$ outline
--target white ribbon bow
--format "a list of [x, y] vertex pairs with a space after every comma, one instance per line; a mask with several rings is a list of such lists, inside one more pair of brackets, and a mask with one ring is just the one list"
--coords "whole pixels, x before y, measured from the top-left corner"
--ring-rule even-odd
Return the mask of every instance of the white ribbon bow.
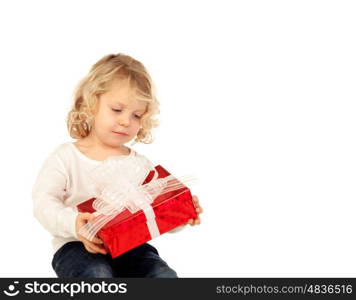
[[[144, 156], [138, 155], [133, 156], [112, 156], [107, 159], [89, 174], [95, 185], [96, 198], [93, 202], [93, 208], [97, 211], [93, 214], [97, 217], [92, 221], [90, 221], [79, 230], [79, 234], [92, 241], [94, 237], [101, 228], [125, 209], [128, 209], [132, 214], [142, 209], [147, 219], [147, 225], [152, 239], [160, 234], [157, 224], [155, 220], [155, 215], [151, 204], [158, 195], [185, 187], [182, 182], [187, 182], [195, 179], [190, 176], [186, 176], [178, 181], [176, 178], [170, 175], [164, 178], [158, 179], [158, 175], [154, 167]], [[142, 184], [150, 172], [154, 171], [153, 179], [149, 182], [143, 185]]]

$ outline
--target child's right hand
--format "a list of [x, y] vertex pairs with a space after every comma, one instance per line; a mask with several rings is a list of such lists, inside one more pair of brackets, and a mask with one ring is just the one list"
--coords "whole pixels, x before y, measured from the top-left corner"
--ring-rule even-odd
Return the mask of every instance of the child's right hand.
[[76, 219], [76, 231], [78, 238], [84, 245], [87, 251], [91, 253], [96, 253], [107, 254], [107, 252], [105, 248], [104, 248], [102, 244], [103, 244], [102, 240], [97, 237], [94, 237], [93, 241], [91, 241], [87, 239], [83, 236], [78, 233], [82, 226], [83, 226], [89, 221], [95, 218], [95, 216], [90, 213], [79, 213]]

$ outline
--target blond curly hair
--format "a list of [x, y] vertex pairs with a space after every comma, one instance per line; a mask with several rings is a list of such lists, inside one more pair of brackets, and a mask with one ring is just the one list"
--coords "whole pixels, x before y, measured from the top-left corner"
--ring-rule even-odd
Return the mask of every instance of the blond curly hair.
[[148, 102], [147, 109], [140, 121], [140, 128], [135, 138], [134, 143], [142, 142], [147, 144], [152, 143], [153, 139], [151, 129], [158, 126], [158, 121], [154, 117], [159, 111], [159, 102], [156, 97], [155, 87], [149, 74], [142, 63], [127, 55], [119, 53], [120, 54], [110, 54], [103, 57], [92, 66], [89, 72], [79, 83], [73, 92], [74, 103], [67, 117], [67, 126], [70, 136], [75, 139], [80, 139], [88, 136], [91, 130], [94, 117], [97, 107], [99, 96], [108, 91], [113, 80], [118, 79], [128, 80], [132, 88], [136, 89], [137, 99]]

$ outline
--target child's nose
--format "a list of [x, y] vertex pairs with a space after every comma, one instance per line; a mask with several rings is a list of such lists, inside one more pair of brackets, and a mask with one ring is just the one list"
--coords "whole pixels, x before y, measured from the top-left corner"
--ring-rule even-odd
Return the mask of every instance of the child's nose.
[[122, 127], [123, 126], [127, 127], [129, 124], [129, 119], [126, 117], [121, 116], [119, 119], [119, 123]]

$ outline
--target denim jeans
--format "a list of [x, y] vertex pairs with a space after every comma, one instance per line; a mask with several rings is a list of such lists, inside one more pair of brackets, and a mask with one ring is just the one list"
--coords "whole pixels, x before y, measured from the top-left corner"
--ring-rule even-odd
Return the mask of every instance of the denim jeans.
[[168, 266], [166, 262], [161, 259], [155, 247], [147, 243], [137, 247], [113, 259], [109, 254], [95, 254], [88, 252], [85, 248], [83, 243], [79, 241], [74, 241], [64, 244], [54, 255], [52, 261], [52, 266], [58, 277], [63, 278], [73, 277], [90, 278], [129, 278], [133, 277], [170, 278], [177, 278], [176, 272]]

